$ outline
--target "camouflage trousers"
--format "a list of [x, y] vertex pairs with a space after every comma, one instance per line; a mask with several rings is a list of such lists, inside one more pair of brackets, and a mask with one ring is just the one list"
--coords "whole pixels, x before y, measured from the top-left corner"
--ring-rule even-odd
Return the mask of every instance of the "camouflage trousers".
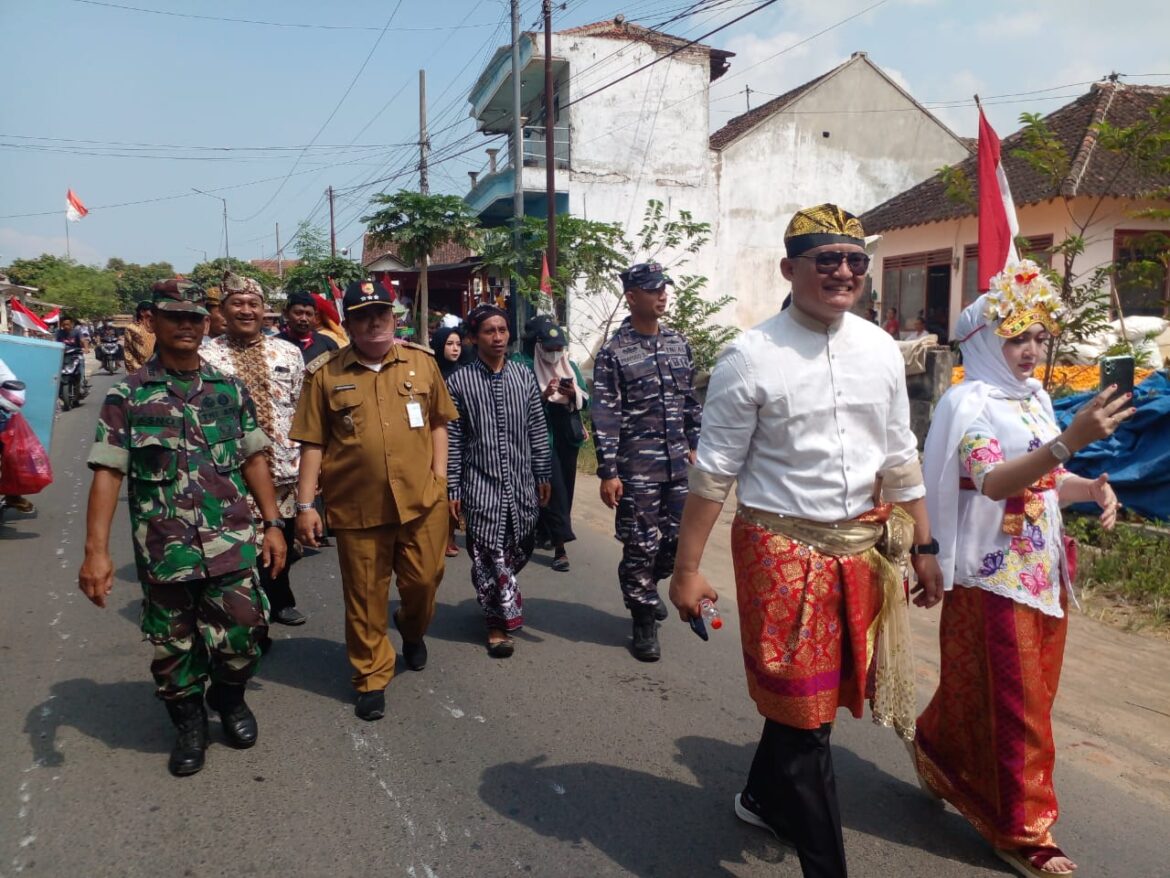
[[618, 567], [618, 578], [626, 607], [632, 610], [639, 606], [651, 606], [658, 603], [657, 582], [672, 575], [676, 556], [679, 525], [688, 490], [686, 478], [672, 481], [644, 483], [623, 481], [623, 493], [617, 508], [615, 524], [615, 537], [624, 544], [622, 557]]
[[252, 569], [209, 579], [172, 583], [142, 583], [143, 598], [140, 628], [154, 648], [151, 671], [157, 686], [156, 694], [165, 701], [202, 694], [207, 681], [243, 685], [251, 677], [261, 655], [259, 641], [267, 633], [269, 606]]

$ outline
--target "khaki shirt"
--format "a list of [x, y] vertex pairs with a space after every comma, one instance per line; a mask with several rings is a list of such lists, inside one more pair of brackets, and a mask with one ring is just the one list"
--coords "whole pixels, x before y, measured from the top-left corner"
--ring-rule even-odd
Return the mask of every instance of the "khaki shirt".
[[[322, 356], [309, 365], [290, 436], [293, 440], [324, 446], [320, 480], [330, 524], [334, 528], [368, 528], [390, 523], [411, 521], [447, 499], [447, 485], [432, 473], [433, 452], [431, 426], [442, 426], [459, 416], [431, 352], [412, 345], [394, 344], [384, 358], [379, 373], [361, 364], [351, 346]], [[419, 403], [422, 426], [410, 427], [410, 402]]]

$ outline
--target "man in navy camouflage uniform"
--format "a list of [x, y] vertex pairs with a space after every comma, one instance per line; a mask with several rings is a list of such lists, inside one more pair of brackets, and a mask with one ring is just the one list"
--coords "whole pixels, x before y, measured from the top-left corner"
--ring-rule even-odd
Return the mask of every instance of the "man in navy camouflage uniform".
[[88, 462], [94, 474], [89, 497], [85, 557], [79, 576], [80, 589], [100, 608], [111, 591], [114, 567], [109, 552], [109, 532], [123, 478], [128, 475], [128, 502], [138, 575], [144, 594], [140, 627], [155, 648], [151, 669], [162, 698], [179, 733], [168, 764], [174, 775], [192, 774], [202, 769], [208, 734], [203, 688], [210, 678], [207, 703], [220, 714], [226, 738], [237, 748], [251, 747], [257, 739], [257, 721], [244, 701], [244, 688], [260, 656], [259, 639], [267, 632], [267, 603], [256, 582], [257, 540], [246, 493], [250, 490], [264, 516], [265, 538], [259, 560], [274, 573], [283, 567], [287, 553], [264, 449], [270, 443], [258, 425], [252, 400], [242, 385], [200, 360], [199, 351], [207, 320], [202, 288], [176, 278], [154, 285], [151, 320], [157, 341], [154, 356], [109, 392], [100, 411], [96, 438]]
[[658, 594], [657, 582], [672, 575], [681, 515], [687, 492], [687, 465], [693, 461], [700, 433], [701, 407], [694, 392], [693, 354], [684, 336], [659, 324], [667, 304], [667, 284], [674, 284], [657, 263], [640, 263], [620, 274], [630, 315], [595, 357], [593, 425], [602, 501], [616, 511], [615, 535], [623, 544], [623, 555], [617, 572], [625, 603], [633, 618], [633, 654], [642, 661], [657, 661], [660, 656], [656, 619], [666, 619], [666, 609]]

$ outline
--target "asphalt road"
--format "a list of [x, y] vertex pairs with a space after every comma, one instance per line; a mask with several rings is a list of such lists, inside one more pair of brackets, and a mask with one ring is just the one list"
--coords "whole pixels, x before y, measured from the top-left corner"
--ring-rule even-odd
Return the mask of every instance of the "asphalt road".
[[[521, 576], [528, 624], [510, 661], [488, 659], [464, 555], [449, 563], [429, 643], [431, 664], [420, 674], [402, 669], [388, 690], [388, 717], [372, 725], [355, 719], [342, 640], [342, 608], [334, 548], [309, 556], [294, 569], [294, 585], [308, 625], [274, 630], [276, 641], [248, 695], [260, 723], [260, 743], [244, 753], [227, 748], [214, 721], [206, 769], [194, 777], [175, 780], [165, 770], [173, 733], [149, 682], [149, 651], [136, 629], [139, 602], [125, 513], [120, 507], [112, 540], [118, 578], [107, 610], [92, 607], [75, 587], [83, 547], [88, 448], [99, 401], [113, 379], [96, 376], [94, 393], [79, 409], [59, 416], [53, 452], [56, 480], [38, 499], [36, 517], [13, 517], [0, 528], [0, 876], [471, 876], [795, 876], [800, 868], [767, 834], [738, 823], [731, 811], [732, 796], [741, 788], [762, 722], [745, 692], [734, 613], [706, 645], [674, 618], [662, 630], [664, 660], [654, 665], [639, 664], [628, 653], [629, 626], [614, 582], [618, 552], [589, 476], [582, 479], [572, 573], [553, 573], [543, 552]], [[890, 731], [843, 717], [833, 737], [848, 852], [853, 876], [974, 876], [1007, 873], [957, 813], [935, 809], [917, 789], [903, 748]], [[1167, 753], [1160, 741], [1135, 750], [1062, 724], [1058, 787], [1064, 812], [1057, 837], [1089, 876], [1164, 877], [1168, 817]], [[711, 552], [713, 579], [728, 582], [725, 550]], [[1120, 684], [1118, 677], [1089, 676], [1101, 691]], [[922, 700], [929, 694], [931, 658], [925, 655]], [[1129, 718], [1114, 713], [1105, 724], [1129, 728]], [[1062, 692], [1062, 709], [1077, 716], [1079, 708]], [[1161, 644], [1150, 661], [1165, 661]]]

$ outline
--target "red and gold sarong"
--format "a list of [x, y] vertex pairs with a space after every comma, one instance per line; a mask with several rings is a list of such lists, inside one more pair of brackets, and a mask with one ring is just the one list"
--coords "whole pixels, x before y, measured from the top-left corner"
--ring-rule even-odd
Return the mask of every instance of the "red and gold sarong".
[[1003, 849], [1054, 845], [1050, 830], [1060, 814], [1052, 782], [1055, 754], [1051, 725], [1051, 712], [1061, 671], [1068, 617], [1057, 618], [980, 588], [958, 586], [945, 595], [940, 624], [941, 665], [939, 686], [932, 700], [918, 720], [915, 752], [918, 771], [936, 793], [951, 803], [993, 847]]
[[[847, 707], [855, 717], [861, 717], [867, 694], [872, 694], [871, 678], [878, 618], [883, 606], [883, 564], [888, 564], [872, 545], [854, 554], [826, 553], [764, 525], [757, 514], [741, 509], [733, 522], [731, 539], [744, 660], [749, 692], [762, 716], [795, 728], [812, 729], [833, 721], [839, 707]], [[873, 510], [853, 522], [881, 527], [890, 513], [889, 505]]]

